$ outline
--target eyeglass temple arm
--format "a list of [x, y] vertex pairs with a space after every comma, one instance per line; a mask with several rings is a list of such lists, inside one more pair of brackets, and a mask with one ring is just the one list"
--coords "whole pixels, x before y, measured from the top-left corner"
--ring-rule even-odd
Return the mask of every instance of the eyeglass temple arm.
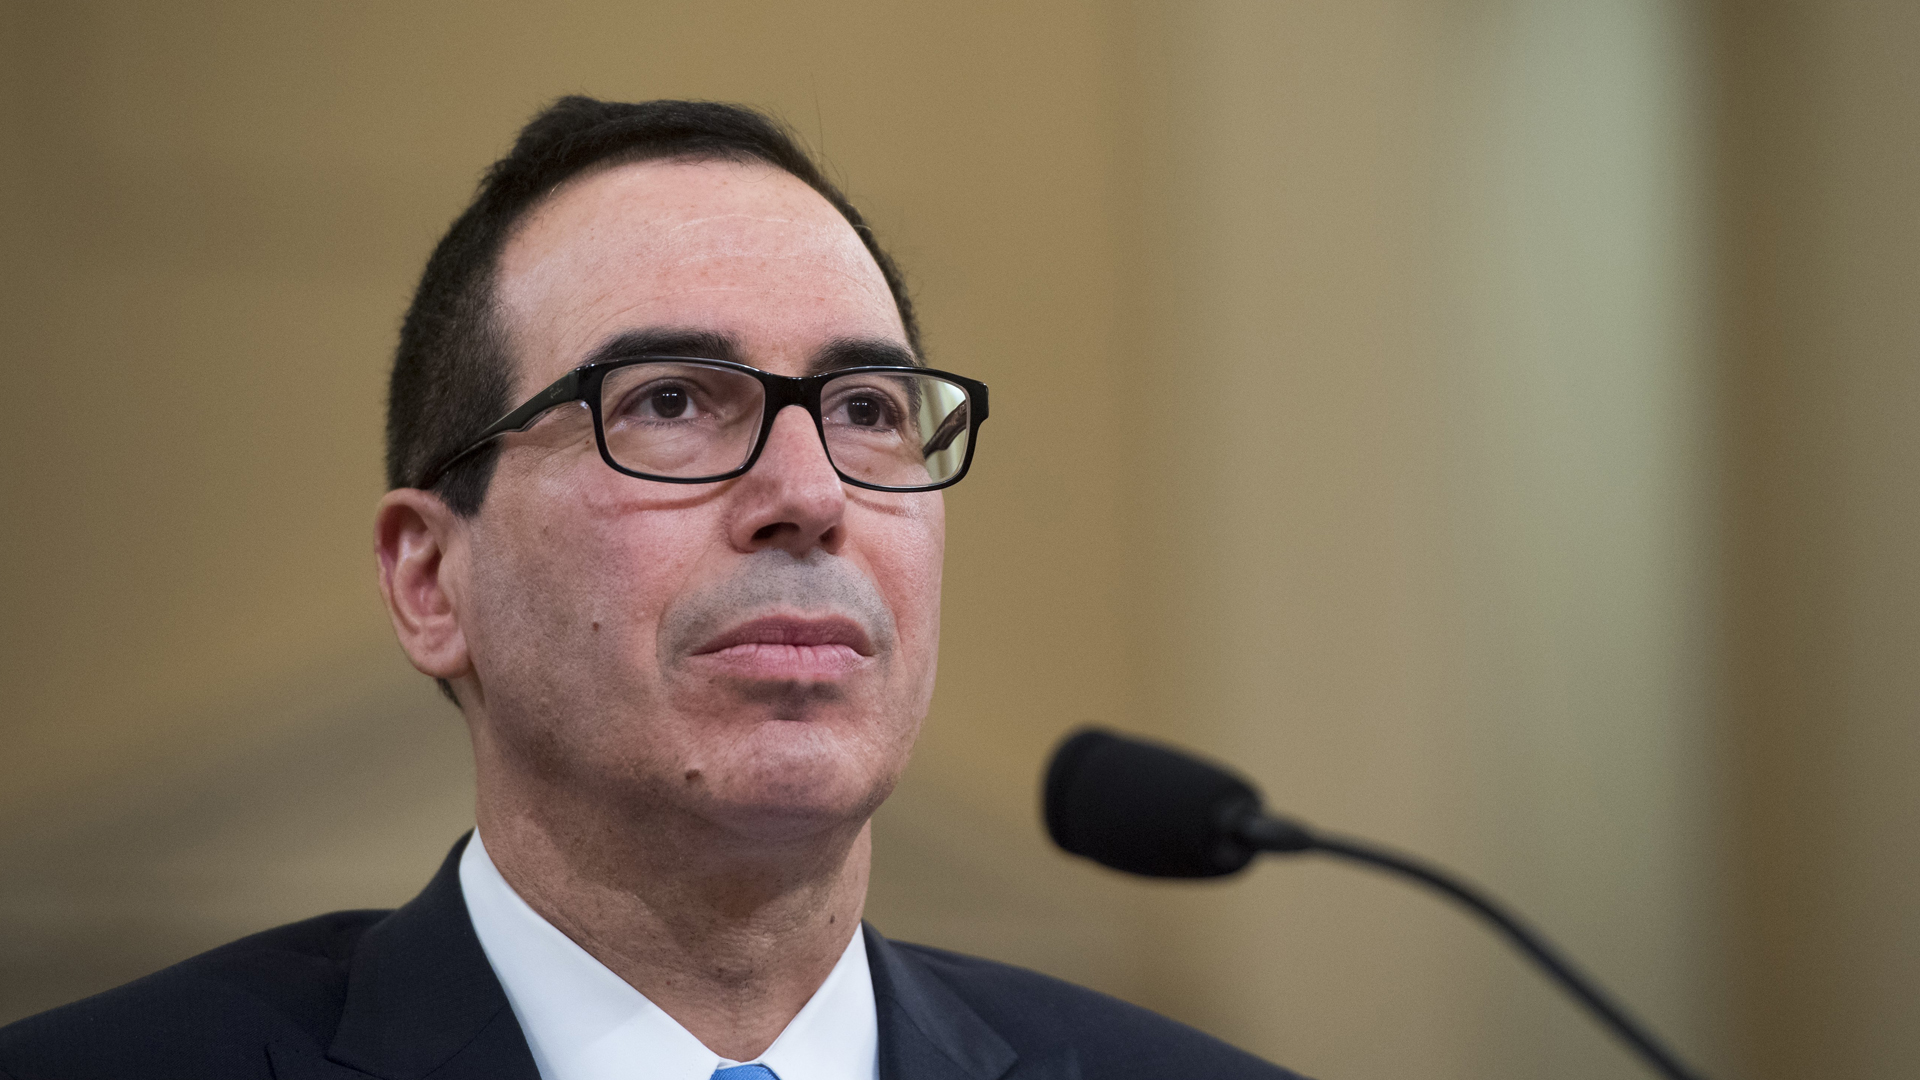
[[969, 403], [963, 402], [944, 418], [923, 447], [922, 452], [923, 457], [928, 457], [936, 453], [946, 450], [957, 437], [969, 427]]
[[423, 489], [429, 489], [453, 467], [488, 444], [499, 435], [526, 430], [543, 414], [553, 408], [579, 398], [582, 372], [575, 368], [517, 408], [498, 419], [460, 451], [442, 460], [424, 476], [419, 485]]

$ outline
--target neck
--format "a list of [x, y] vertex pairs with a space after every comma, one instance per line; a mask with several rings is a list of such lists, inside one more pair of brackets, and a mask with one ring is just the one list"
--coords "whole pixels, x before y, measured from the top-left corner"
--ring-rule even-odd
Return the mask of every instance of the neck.
[[645, 820], [614, 820], [574, 800], [507, 798], [483, 776], [477, 815], [487, 851], [504, 878], [533, 909], [673, 1018], [711, 1050], [733, 1060], [749, 1060], [762, 1054], [824, 982], [847, 946], [861, 918], [870, 864], [870, 831], [863, 822], [761, 844], [665, 811], [650, 812]]

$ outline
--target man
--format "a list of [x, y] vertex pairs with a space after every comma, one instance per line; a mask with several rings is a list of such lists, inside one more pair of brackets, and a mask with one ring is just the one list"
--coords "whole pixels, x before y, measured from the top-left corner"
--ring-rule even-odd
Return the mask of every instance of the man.
[[270, 931], [0, 1032], [0, 1070], [20, 1080], [120, 1076], [766, 1080], [1047, 1077], [1284, 1077], [1284, 1072], [1156, 1015], [1026, 971], [885, 940], [860, 923], [870, 861], [868, 820], [902, 773], [933, 688], [944, 521], [941, 489], [964, 476], [988, 402], [984, 385], [924, 367], [902, 280], [857, 213], [777, 127], [747, 110], [702, 103], [611, 104], [569, 97], [534, 119], [432, 256], [401, 335], [389, 401], [389, 490], [375, 520], [380, 585], [402, 648], [460, 706], [473, 738], [478, 821], [422, 895], [396, 912], [345, 912]]

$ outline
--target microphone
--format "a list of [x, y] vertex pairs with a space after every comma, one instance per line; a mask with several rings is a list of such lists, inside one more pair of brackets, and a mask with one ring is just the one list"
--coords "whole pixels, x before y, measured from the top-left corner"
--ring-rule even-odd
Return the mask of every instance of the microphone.
[[1411, 878], [1438, 890], [1490, 922], [1659, 1073], [1673, 1080], [1703, 1080], [1540, 935], [1490, 897], [1439, 868], [1364, 842], [1320, 833], [1300, 823], [1264, 812], [1259, 791], [1230, 771], [1163, 745], [1088, 727], [1070, 736], [1058, 746], [1045, 774], [1043, 804], [1047, 832], [1059, 847], [1114, 869], [1149, 877], [1204, 878], [1236, 874], [1261, 852], [1288, 854], [1316, 851], [1355, 860]]

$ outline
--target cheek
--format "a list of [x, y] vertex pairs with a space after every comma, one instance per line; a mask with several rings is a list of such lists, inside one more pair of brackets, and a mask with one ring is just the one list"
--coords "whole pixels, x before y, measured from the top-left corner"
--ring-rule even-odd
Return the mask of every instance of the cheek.
[[901, 639], [904, 660], [931, 673], [938, 642], [941, 578], [944, 553], [944, 502], [939, 492], [916, 497], [900, 514], [890, 517], [869, 551], [875, 579], [892, 608]]
[[573, 678], [572, 667], [583, 660], [582, 647], [591, 636], [596, 591], [590, 584], [601, 574], [594, 559], [578, 545], [560, 546], [553, 541], [551, 521], [533, 527], [503, 531], [475, 550], [473, 610], [476, 624], [468, 633], [474, 644], [476, 670], [490, 701], [523, 707], [539, 700], [552, 701], [552, 688]]
[[576, 611], [586, 613], [592, 652], [601, 657], [621, 656], [621, 667], [652, 672], [661, 617], [696, 573], [712, 528], [701, 513], [669, 512], [614, 499], [587, 503], [589, 538], [554, 536], [555, 552], [571, 545], [579, 556], [575, 571], [581, 579], [572, 590]]
[[593, 484], [536, 485], [525, 499], [500, 501], [497, 528], [475, 554], [477, 664], [490, 693], [528, 705], [572, 700], [576, 708], [597, 695], [632, 700], [649, 696], [659, 615], [690, 572], [700, 547], [688, 538], [699, 526], [684, 514], [652, 514]]

